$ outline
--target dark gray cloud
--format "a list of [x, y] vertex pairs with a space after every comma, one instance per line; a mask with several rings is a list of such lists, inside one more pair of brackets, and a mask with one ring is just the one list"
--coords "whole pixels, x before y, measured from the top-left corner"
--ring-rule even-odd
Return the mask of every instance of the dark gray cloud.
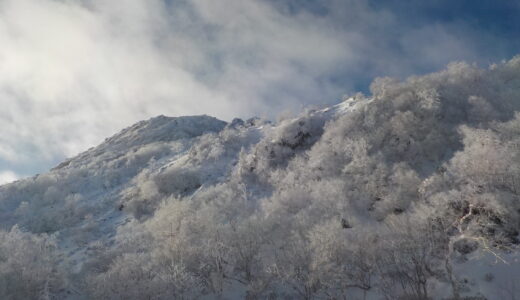
[[261, 1], [223, 0], [215, 1], [193, 0], [129, 0], [124, 3], [104, 0], [0, 0], [0, 100], [2, 107], [0, 114], [0, 171], [12, 178], [14, 173], [27, 175], [45, 170], [58, 161], [98, 143], [117, 130], [139, 120], [160, 114], [173, 115], [209, 114], [225, 119], [255, 115], [273, 117], [281, 111], [298, 110], [307, 105], [324, 105], [334, 103], [345, 94], [366, 90], [374, 76], [406, 76], [438, 70], [453, 59], [485, 64], [509, 58], [518, 48], [519, 6], [514, 4], [493, 4], [489, 1], [432, 2], [404, 1], [335, 0], [313, 1], [279, 0]]

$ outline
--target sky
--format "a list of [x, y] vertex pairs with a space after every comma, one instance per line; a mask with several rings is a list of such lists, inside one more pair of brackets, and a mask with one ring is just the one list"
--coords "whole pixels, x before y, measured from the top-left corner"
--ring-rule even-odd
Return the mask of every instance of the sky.
[[63, 160], [98, 144], [121, 129], [141, 120], [160, 115], [176, 116], [206, 114], [228, 121], [235, 117], [259, 116], [274, 119], [281, 113], [296, 113], [309, 106], [321, 107], [339, 102], [344, 96], [360, 92], [368, 94], [370, 82], [376, 77], [389, 76], [401, 78], [438, 71], [451, 61], [464, 61], [484, 67], [511, 58], [520, 52], [520, 2], [505, 0], [438, 0], [422, 1], [398, 0], [165, 0], [0, 0], [0, 184], [44, 172]]

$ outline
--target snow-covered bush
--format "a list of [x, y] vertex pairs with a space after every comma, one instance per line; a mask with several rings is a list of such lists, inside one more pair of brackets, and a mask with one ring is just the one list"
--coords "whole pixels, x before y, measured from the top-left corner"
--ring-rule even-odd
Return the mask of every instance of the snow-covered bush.
[[55, 237], [44, 235], [34, 235], [30, 233], [24, 232], [15, 226], [9, 231], [0, 231], [0, 298], [5, 299], [56, 299], [60, 293], [63, 293], [66, 285], [66, 278], [64, 273], [59, 264], [61, 259], [57, 247]]

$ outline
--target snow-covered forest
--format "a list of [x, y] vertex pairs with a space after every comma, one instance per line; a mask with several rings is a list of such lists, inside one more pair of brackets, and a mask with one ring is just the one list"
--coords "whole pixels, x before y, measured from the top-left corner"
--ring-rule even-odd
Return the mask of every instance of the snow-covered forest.
[[104, 143], [58, 165], [49, 172], [0, 187], [0, 299], [516, 299], [520, 298], [520, 57], [483, 69], [463, 63], [452, 63], [443, 71], [402, 81], [383, 77], [372, 82], [370, 95], [356, 94], [333, 107], [309, 109], [301, 114], [271, 122], [257, 118], [227, 123], [208, 116], [170, 118], [162, 116], [138, 123], [107, 139]]

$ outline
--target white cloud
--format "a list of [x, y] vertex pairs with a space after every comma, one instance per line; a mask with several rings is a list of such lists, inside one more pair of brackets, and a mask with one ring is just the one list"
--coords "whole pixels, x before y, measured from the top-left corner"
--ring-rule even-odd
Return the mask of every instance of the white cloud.
[[[209, 114], [224, 119], [230, 119], [235, 116], [267, 115], [273, 117], [279, 111], [300, 109], [303, 104], [332, 103], [346, 92], [353, 92], [354, 80], [333, 81], [338, 77], [372, 76], [380, 71], [396, 74], [403, 70], [409, 71], [414, 64], [388, 47], [391, 38], [384, 35], [388, 28], [398, 28], [397, 21], [389, 12], [371, 9], [366, 0], [328, 1], [329, 15], [323, 16], [303, 11], [293, 14], [267, 1], [222, 0], [218, 1], [188, 0], [173, 0], [168, 3], [158, 0], [128, 0], [123, 2], [102, 0], [0, 0], [0, 129], [0, 166], [7, 164], [14, 170], [40, 164], [46, 168], [50, 163], [75, 154], [99, 142], [119, 129], [139, 120], [160, 114], [171, 115]], [[440, 53], [435, 49], [449, 49], [438, 44], [427, 50], [420, 48], [419, 53]], [[402, 39], [404, 46], [413, 45], [415, 35]], [[444, 30], [438, 41], [453, 41]], [[466, 52], [461, 41], [458, 54]], [[434, 64], [443, 59], [435, 58]]]
[[19, 178], [14, 172], [8, 171], [0, 171], [0, 185], [12, 182], [18, 179]]
[[[310, 25], [299, 28], [302, 22], [285, 18], [270, 7], [259, 2], [226, 1], [227, 11], [207, 2], [182, 3], [169, 7], [160, 1], [130, 0], [123, 4], [112, 1], [98, 1], [0, 0], [0, 97], [4, 110], [1, 114], [0, 125], [4, 130], [0, 139], [2, 159], [9, 161], [26, 161], [39, 157], [47, 159], [62, 155], [70, 156], [101, 140], [118, 129], [141, 119], [160, 114], [177, 115], [205, 113], [228, 119], [236, 115], [252, 115], [256, 112], [269, 113], [271, 107], [294, 107], [299, 97], [305, 95], [318, 96], [321, 88], [313, 79], [324, 71], [317, 70], [310, 74], [298, 74], [299, 66], [317, 68], [322, 60], [329, 66], [343, 57], [341, 46], [333, 36], [322, 35]], [[270, 99], [281, 93], [272, 90], [273, 85], [294, 90], [283, 95], [292, 99]], [[311, 49], [314, 44], [323, 45], [317, 50]], [[229, 13], [242, 15], [233, 19]], [[338, 89], [331, 94], [341, 94]], [[293, 85], [299, 81], [301, 86]]]

